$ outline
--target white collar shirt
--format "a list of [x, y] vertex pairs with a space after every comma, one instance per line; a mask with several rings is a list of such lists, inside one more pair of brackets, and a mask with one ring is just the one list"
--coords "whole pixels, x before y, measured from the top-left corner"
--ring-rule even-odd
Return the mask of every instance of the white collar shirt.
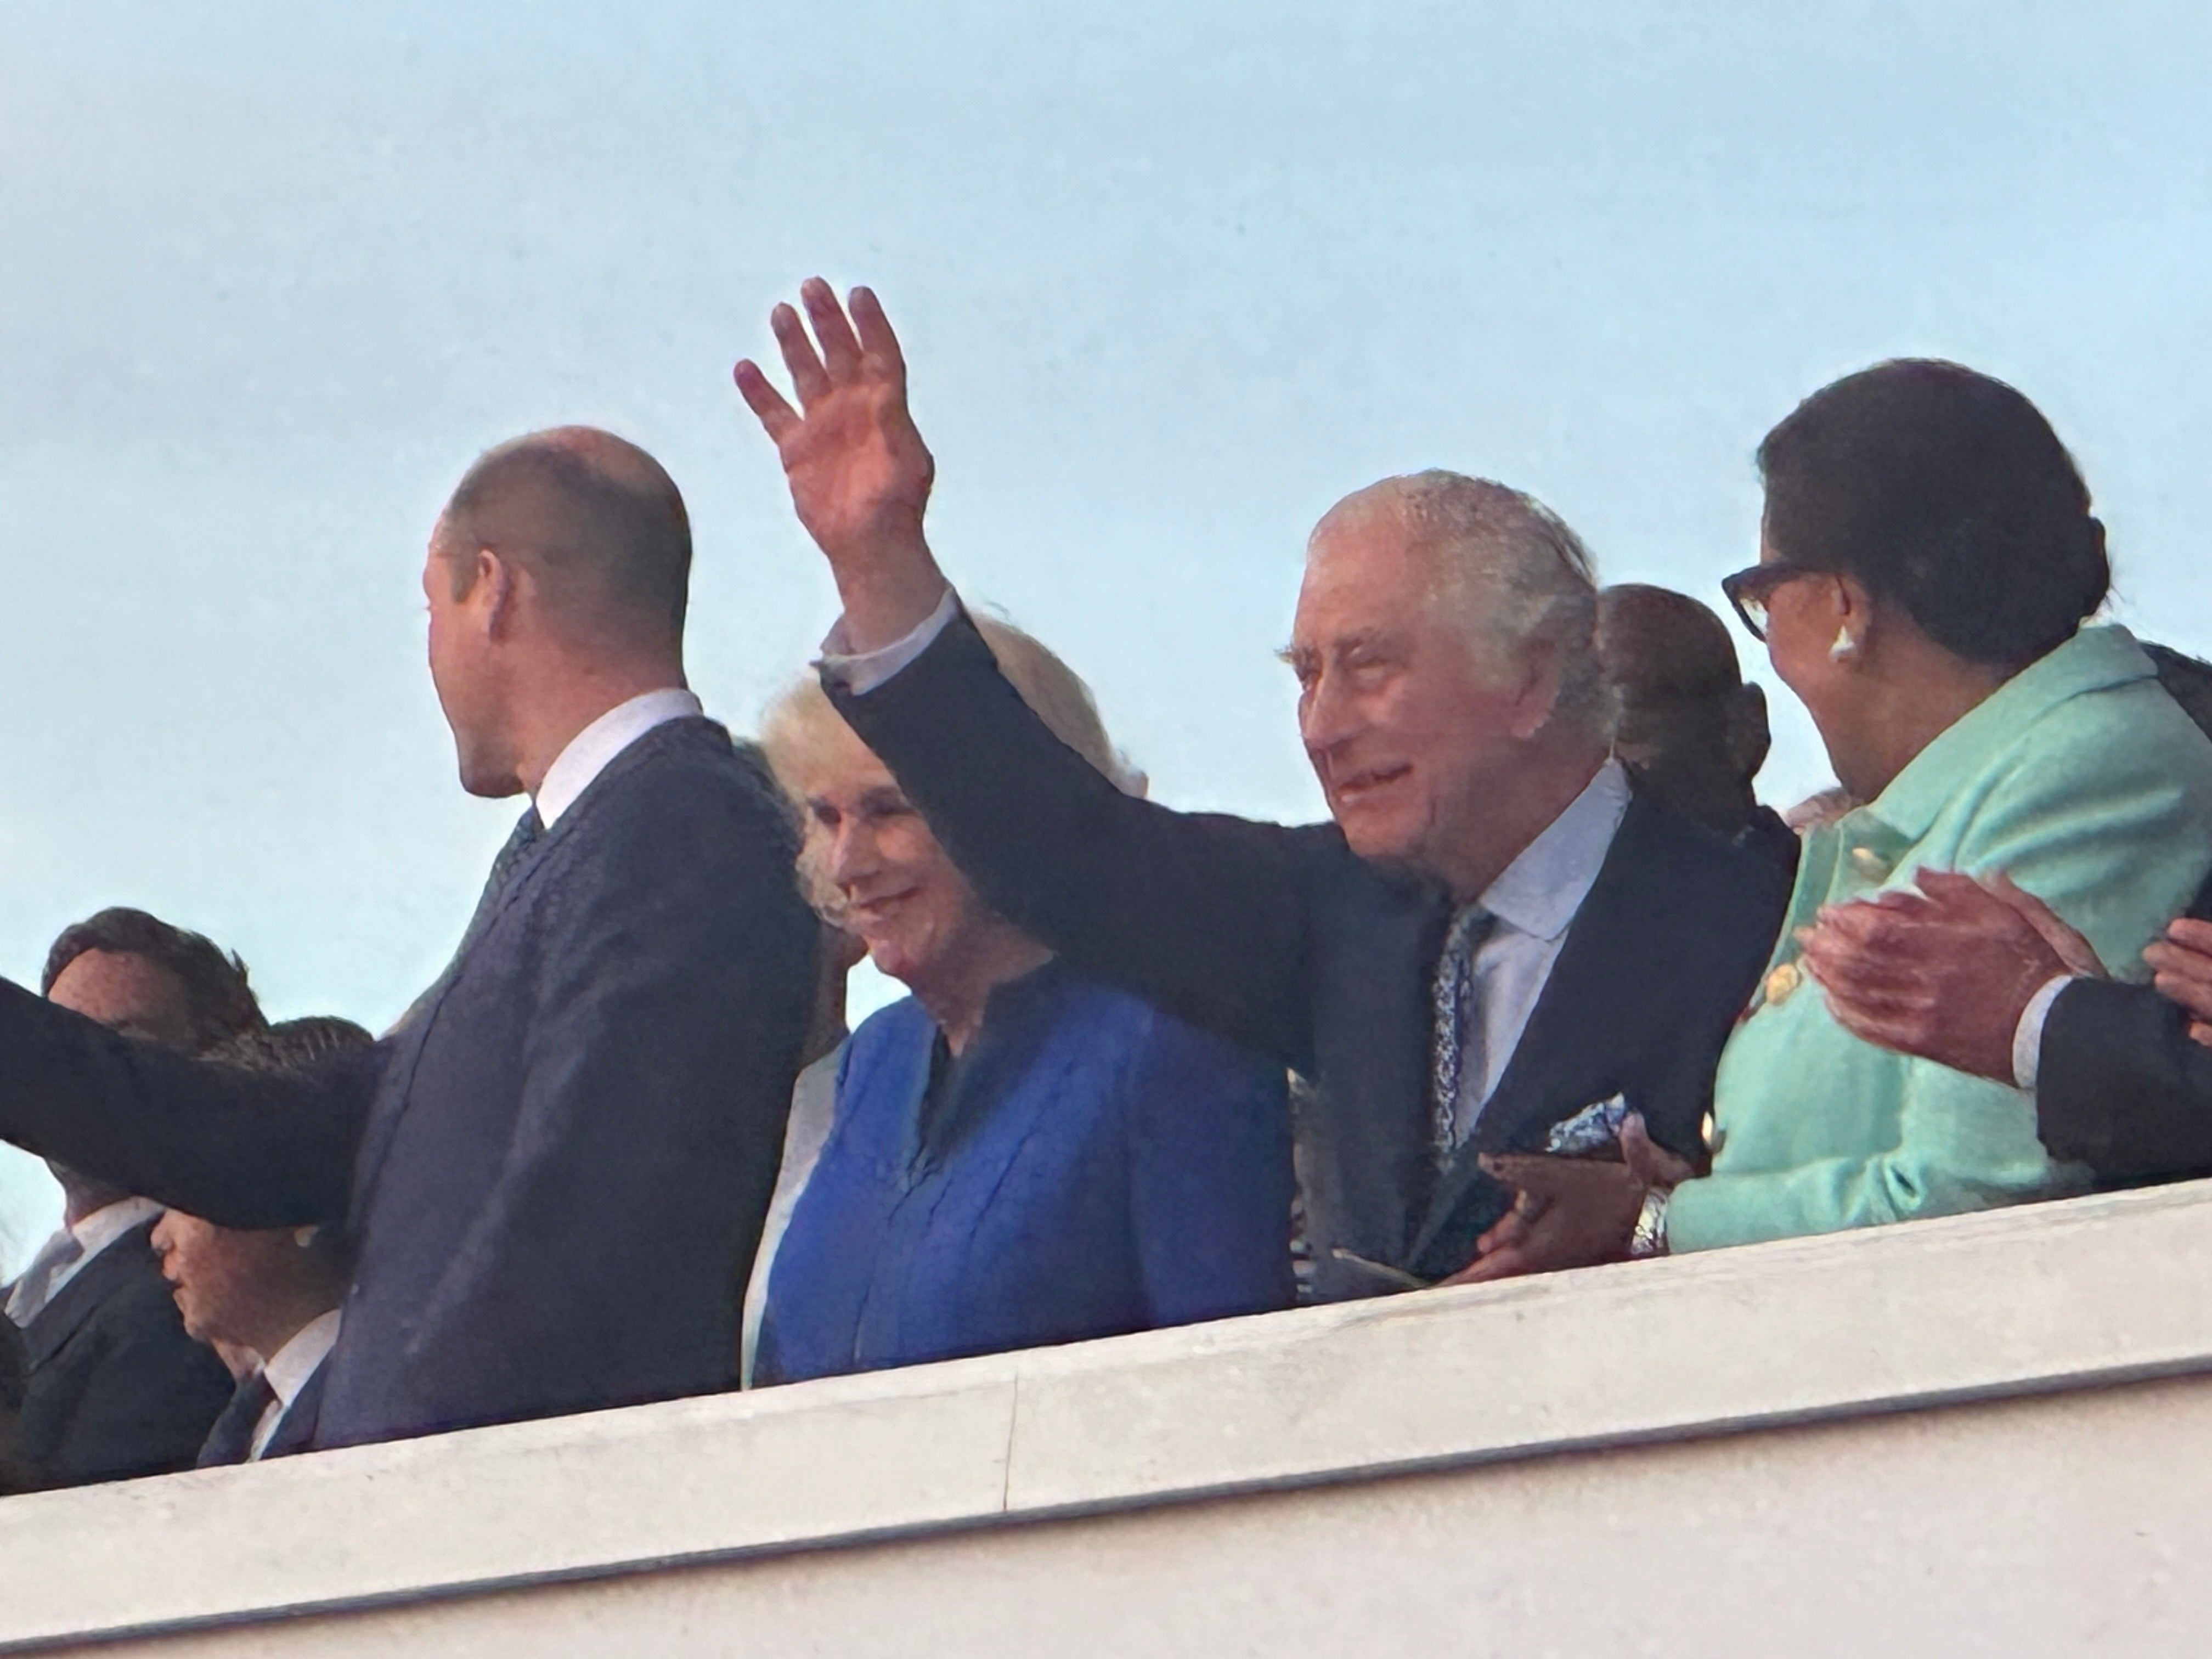
[[547, 769], [533, 799], [542, 827], [549, 830], [617, 756], [655, 727], [678, 719], [697, 716], [704, 712], [699, 698], [687, 688], [672, 687], [645, 692], [609, 709], [576, 734]]
[[50, 1237], [30, 1262], [34, 1266], [49, 1258], [65, 1231], [77, 1244], [77, 1258], [52, 1274], [35, 1304], [28, 1295], [28, 1269], [7, 1299], [7, 1317], [26, 1326], [62, 1294], [62, 1287], [84, 1270], [84, 1265], [128, 1232], [159, 1218], [162, 1207], [150, 1199], [119, 1199], [114, 1203], [106, 1203]]
[[1463, 1074], [1454, 1139], [1464, 1140], [1504, 1073], [1558, 959], [1568, 932], [1599, 874], [1632, 798], [1626, 773], [1617, 760], [1608, 759], [1577, 797], [1521, 852], [1481, 895], [1479, 903], [1497, 919], [1474, 957], [1474, 1005], [1479, 1012], [1481, 1066]]
[[339, 1331], [342, 1312], [334, 1309], [317, 1316], [299, 1330], [264, 1363], [262, 1374], [274, 1395], [257, 1424], [248, 1454], [249, 1461], [259, 1459], [301, 1389], [333, 1348]]

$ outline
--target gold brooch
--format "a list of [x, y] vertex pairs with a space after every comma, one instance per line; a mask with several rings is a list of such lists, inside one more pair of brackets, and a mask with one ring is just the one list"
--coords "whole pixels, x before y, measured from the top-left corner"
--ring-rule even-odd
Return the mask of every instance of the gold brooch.
[[1786, 1001], [1799, 986], [1802, 977], [1802, 972], [1795, 963], [1784, 963], [1773, 969], [1767, 976], [1764, 983], [1765, 1000], [1770, 1006], [1776, 1006]]

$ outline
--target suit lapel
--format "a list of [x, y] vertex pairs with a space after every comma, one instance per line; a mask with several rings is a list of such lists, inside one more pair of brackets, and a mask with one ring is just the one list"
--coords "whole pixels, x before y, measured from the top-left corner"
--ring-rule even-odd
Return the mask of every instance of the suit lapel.
[[503, 915], [518, 902], [532, 876], [564, 841], [582, 831], [594, 805], [625, 776], [687, 732], [701, 729], [720, 733], [720, 726], [703, 716], [687, 716], [666, 721], [648, 730], [616, 755], [561, 816], [520, 854], [469, 946], [404, 1019], [400, 1050], [387, 1070], [366, 1126], [356, 1170], [351, 1210], [355, 1220], [361, 1218], [411, 1095], [413, 1077], [441, 1004], [471, 958], [485, 945]]
[[34, 1370], [50, 1361], [103, 1303], [145, 1264], [154, 1221], [150, 1219], [121, 1235], [82, 1265], [30, 1322], [23, 1333], [27, 1369]]
[[1542, 1133], [1568, 1115], [1620, 1091], [1624, 1063], [1632, 1050], [1632, 1036], [1643, 1018], [1645, 985], [1623, 964], [1664, 962], [1666, 939], [1653, 937], [1656, 914], [1648, 902], [1655, 809], [1633, 795], [1589, 891], [1575, 915], [1523, 1033], [1472, 1136], [1438, 1182], [1413, 1255], [1424, 1255], [1480, 1189], [1494, 1185], [1478, 1166], [1481, 1154], [1505, 1150], [1540, 1150]]

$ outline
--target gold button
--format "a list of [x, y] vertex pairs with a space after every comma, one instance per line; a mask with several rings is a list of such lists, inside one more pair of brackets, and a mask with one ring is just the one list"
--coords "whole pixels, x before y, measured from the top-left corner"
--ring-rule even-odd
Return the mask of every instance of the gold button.
[[1765, 997], [1768, 1006], [1777, 1006], [1787, 1000], [1795, 992], [1802, 980], [1802, 973], [1795, 963], [1784, 963], [1771, 970], [1765, 981]]
[[1861, 846], [1852, 848], [1850, 855], [1852, 866], [1861, 877], [1875, 882], [1885, 878], [1890, 874], [1893, 866], [1890, 860], [1869, 847]]

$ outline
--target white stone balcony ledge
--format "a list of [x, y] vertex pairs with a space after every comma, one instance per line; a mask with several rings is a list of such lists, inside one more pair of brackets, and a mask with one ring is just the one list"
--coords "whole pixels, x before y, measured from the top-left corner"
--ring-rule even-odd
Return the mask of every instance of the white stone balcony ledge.
[[109, 1652], [1194, 1653], [1583, 1653], [2203, 1651], [2212, 1612], [2212, 1182], [1475, 1288], [1449, 1291], [88, 1489], [0, 1500], [0, 1651], [115, 1644]]

